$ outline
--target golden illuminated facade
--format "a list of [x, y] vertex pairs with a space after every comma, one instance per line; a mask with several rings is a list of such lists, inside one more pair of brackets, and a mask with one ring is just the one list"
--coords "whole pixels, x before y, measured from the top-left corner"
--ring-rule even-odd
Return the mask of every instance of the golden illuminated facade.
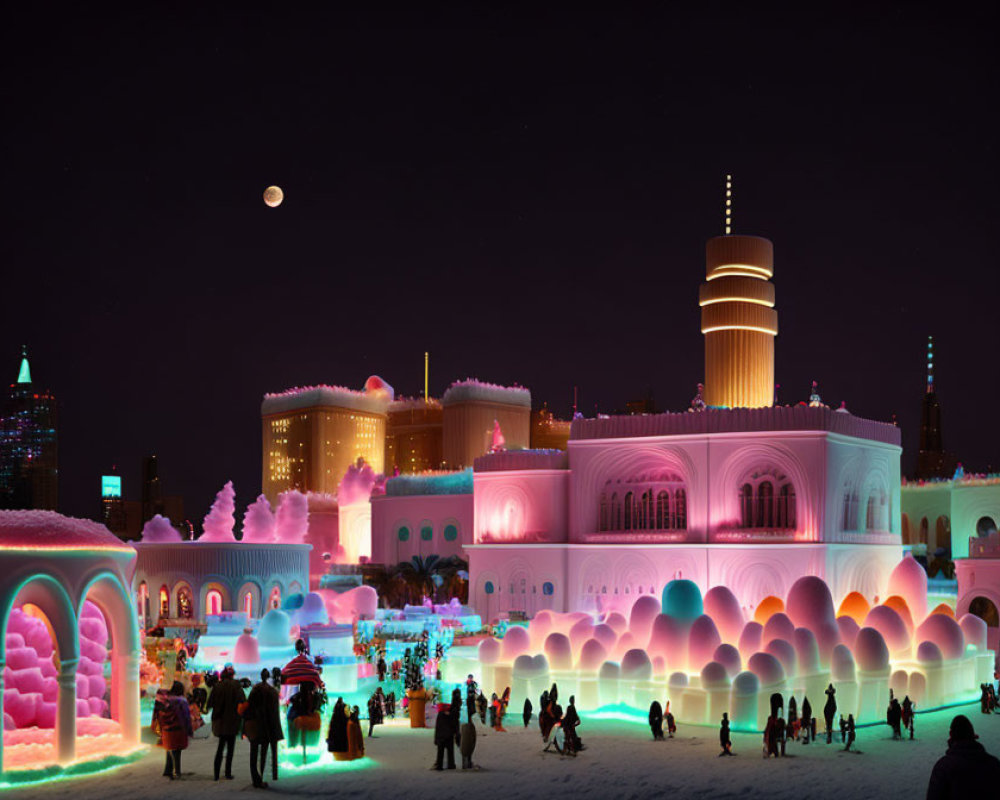
[[385, 468], [388, 473], [412, 474], [441, 468], [443, 457], [443, 411], [440, 401], [430, 398], [399, 400], [391, 404], [388, 412], [385, 442]]
[[385, 464], [386, 411], [391, 398], [391, 389], [359, 392], [330, 387], [312, 387], [265, 397], [262, 407], [263, 458], [262, 491], [273, 504], [281, 492], [291, 489], [328, 494], [334, 494], [348, 467], [362, 457], [376, 473], [383, 473]]
[[472, 466], [476, 458], [488, 452], [492, 446], [495, 424], [499, 424], [507, 449], [515, 450], [530, 447], [531, 392], [522, 387], [505, 387], [469, 379], [452, 384], [442, 397], [443, 413], [443, 456], [445, 469], [461, 469]]
[[531, 423], [530, 446], [535, 449], [567, 450], [572, 421], [556, 419], [544, 403], [542, 408], [531, 413]]
[[774, 286], [768, 280], [773, 277], [773, 245], [769, 240], [755, 236], [726, 235], [710, 239], [706, 245], [706, 281], [700, 288], [699, 302], [702, 312], [701, 330], [705, 337], [705, 359], [704, 402], [711, 407], [734, 408], [754, 408], [772, 406], [774, 397], [774, 341], [778, 328]]

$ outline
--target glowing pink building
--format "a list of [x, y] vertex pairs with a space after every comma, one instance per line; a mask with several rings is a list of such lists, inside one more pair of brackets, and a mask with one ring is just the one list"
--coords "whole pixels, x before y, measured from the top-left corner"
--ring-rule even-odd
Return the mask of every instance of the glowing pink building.
[[[701, 292], [708, 382], [703, 396], [720, 405], [680, 413], [574, 420], [567, 451], [510, 451], [485, 455], [475, 460], [474, 487], [475, 542], [466, 549], [470, 557], [470, 601], [485, 620], [501, 613], [629, 608], [638, 594], [658, 594], [671, 579], [690, 578], [705, 592], [716, 584], [729, 587], [744, 606], [751, 607], [767, 595], [784, 596], [798, 577], [811, 574], [825, 579], [838, 603], [850, 591], [883, 596], [891, 569], [900, 561], [900, 431], [893, 425], [857, 418], [844, 409], [832, 410], [817, 400], [809, 406], [775, 407], [762, 403], [761, 376], [773, 376], [773, 337], [777, 332], [771, 243], [756, 237], [725, 236], [708, 241], [707, 280]], [[761, 346], [745, 347], [744, 337], [764, 335]]]

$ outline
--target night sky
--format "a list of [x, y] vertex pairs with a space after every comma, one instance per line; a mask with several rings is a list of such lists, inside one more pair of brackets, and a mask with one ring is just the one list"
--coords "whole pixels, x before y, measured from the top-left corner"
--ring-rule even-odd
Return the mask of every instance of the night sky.
[[[776, 357], [781, 402], [804, 400], [815, 378], [827, 403], [903, 425], [904, 470], [911, 471], [917, 445], [926, 335], [936, 338], [945, 445], [979, 470], [1000, 460], [997, 223], [998, 42], [993, 18], [947, 5], [809, 6], [817, 17], [704, 4], [658, 4], [638, 11], [613, 2], [590, 14], [571, 4], [534, 17], [478, 2], [438, 6], [268, 3], [264, 8], [144, 2], [122, 17], [89, 3], [72, 10], [26, 3], [5, 17], [2, 148], [5, 185], [0, 369], [15, 380], [21, 343], [28, 344], [34, 377], [60, 398], [61, 511], [82, 517], [98, 514], [100, 472], [119, 464], [129, 498], [138, 499], [140, 458], [156, 452], [167, 493], [184, 493], [188, 515], [199, 523], [219, 486], [233, 478], [241, 509], [260, 489], [261, 394], [318, 381], [356, 387], [374, 372], [408, 395], [422, 390], [423, 351], [431, 352], [431, 393], [465, 376], [529, 386], [536, 401], [568, 415], [577, 384], [583, 412], [610, 412], [651, 387], [662, 410], [685, 409], [704, 370], [697, 293], [704, 276], [704, 240], [722, 233], [723, 176], [734, 174], [734, 231], [773, 239], [780, 334]], [[272, 182], [284, 188], [285, 204], [269, 210], [260, 195]]]

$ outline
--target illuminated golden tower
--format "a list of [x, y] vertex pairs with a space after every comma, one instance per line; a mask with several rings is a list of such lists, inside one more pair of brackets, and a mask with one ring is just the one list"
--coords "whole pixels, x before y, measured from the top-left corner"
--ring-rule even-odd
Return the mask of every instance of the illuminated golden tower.
[[754, 236], [732, 235], [732, 177], [727, 175], [725, 235], [708, 240], [706, 244], [706, 282], [700, 286], [699, 301], [702, 311], [702, 332], [705, 336], [705, 374], [703, 398], [706, 404], [713, 407], [748, 408], [772, 406], [774, 396], [774, 338], [777, 334], [777, 317], [774, 287], [768, 280], [773, 277], [773, 245], [769, 240]]

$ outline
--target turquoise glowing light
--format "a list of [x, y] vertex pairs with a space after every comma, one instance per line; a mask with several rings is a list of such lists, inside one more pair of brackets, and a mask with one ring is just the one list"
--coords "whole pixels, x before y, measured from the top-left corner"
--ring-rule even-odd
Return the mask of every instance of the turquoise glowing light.
[[102, 497], [110, 497], [121, 498], [121, 476], [105, 475], [101, 477], [102, 483]]
[[662, 613], [666, 614], [678, 619], [692, 621], [704, 613], [702, 597], [699, 587], [692, 581], [685, 579], [671, 580], [664, 588], [661, 603]]

